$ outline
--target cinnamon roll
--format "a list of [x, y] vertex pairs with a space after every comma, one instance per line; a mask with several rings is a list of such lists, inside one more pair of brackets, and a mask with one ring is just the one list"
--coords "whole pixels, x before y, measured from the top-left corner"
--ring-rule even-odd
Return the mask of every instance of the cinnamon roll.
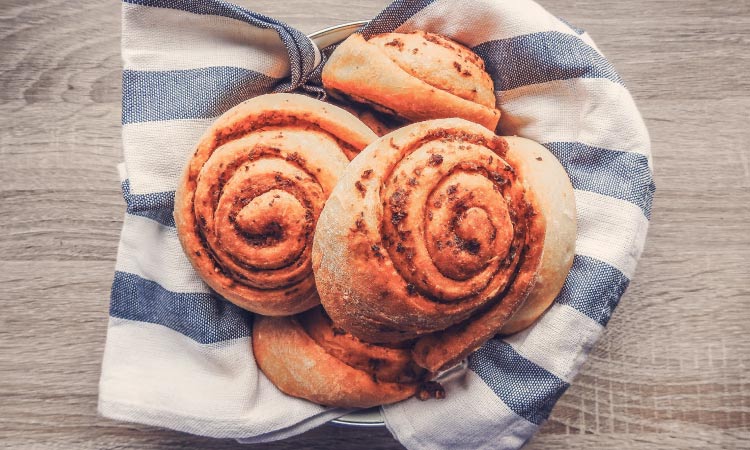
[[409, 33], [388, 33], [376, 35], [367, 39], [361, 34], [353, 34], [338, 46], [322, 70], [322, 80], [325, 87], [332, 95], [345, 98], [368, 105], [380, 111], [411, 121], [457, 117], [473, 121], [495, 131], [501, 113], [496, 107], [493, 82], [486, 70], [482, 59], [465, 46], [438, 35], [421, 31], [416, 31]]
[[265, 375], [283, 392], [289, 395], [309, 400], [322, 405], [342, 407], [368, 407], [396, 402], [412, 396], [418, 391], [421, 383], [428, 375], [427, 371], [418, 366], [413, 362], [408, 344], [388, 346], [376, 345], [364, 342], [333, 325], [319, 306], [295, 317], [256, 317], [253, 329], [253, 349], [257, 363]]
[[[529, 296], [538, 296], [535, 312], [550, 303], [559, 290], [572, 261], [575, 234], [575, 210], [569, 178], [555, 158], [544, 148], [526, 139], [498, 137], [482, 126], [460, 119], [441, 119], [409, 125], [376, 140], [353, 161], [333, 191], [319, 218], [313, 245], [313, 266], [321, 303], [335, 324], [366, 342], [389, 343], [417, 338], [412, 355], [418, 364], [432, 372], [450, 367], [498, 333]], [[555, 258], [543, 258], [544, 253], [554, 254]]]
[[312, 238], [318, 216], [329, 194], [352, 157], [378, 136], [352, 115], [342, 109], [304, 96], [291, 94], [270, 94], [253, 98], [234, 107], [218, 118], [202, 137], [187, 165], [176, 193], [174, 215], [180, 241], [195, 270], [208, 285], [225, 298], [243, 308], [266, 315], [288, 315], [307, 310], [318, 303], [310, 260]]

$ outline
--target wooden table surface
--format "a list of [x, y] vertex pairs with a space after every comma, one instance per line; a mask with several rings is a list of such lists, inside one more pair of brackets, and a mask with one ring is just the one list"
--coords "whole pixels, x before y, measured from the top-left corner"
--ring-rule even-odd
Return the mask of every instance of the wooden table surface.
[[[623, 76], [643, 114], [652, 136], [657, 190], [647, 246], [636, 275], [606, 331], [581, 372], [528, 448], [750, 448], [750, 225], [750, 125], [750, 1], [650, 0], [541, 0], [548, 10], [589, 31]], [[150, 427], [114, 422], [96, 416], [97, 387], [115, 255], [124, 209], [115, 166], [121, 159], [120, 118], [120, 6], [117, 1], [51, 0], [0, 0], [0, 448], [123, 449], [242, 448], [231, 440], [217, 441]], [[307, 32], [351, 20], [369, 18], [387, 4], [386, 0], [244, 1], [253, 9], [280, 19]], [[257, 447], [279, 449], [310, 448], [401, 449], [385, 429], [358, 429], [324, 426], [293, 439]]]

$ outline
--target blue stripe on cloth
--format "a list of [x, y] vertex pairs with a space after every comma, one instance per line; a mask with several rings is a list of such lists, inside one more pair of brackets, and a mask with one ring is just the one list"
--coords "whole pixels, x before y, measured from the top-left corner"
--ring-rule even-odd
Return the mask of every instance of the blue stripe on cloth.
[[175, 223], [173, 215], [175, 192], [171, 191], [145, 194], [131, 194], [129, 180], [125, 179], [121, 184], [124, 199], [125, 199], [128, 213], [134, 215], [145, 217], [156, 221], [165, 226], [175, 227]]
[[389, 5], [367, 24], [360, 29], [360, 32], [367, 38], [380, 33], [392, 32], [424, 8], [436, 0], [396, 0]]
[[172, 209], [158, 209], [154, 210], [128, 211], [129, 214], [144, 217], [155, 221], [165, 226], [174, 228], [176, 226], [174, 218]]
[[177, 293], [166, 290], [157, 283], [131, 273], [116, 271], [111, 293], [110, 316], [129, 320], [145, 322], [162, 325], [178, 332], [202, 344], [207, 344], [250, 336], [251, 331], [252, 314], [242, 309], [212, 293]]
[[277, 20], [222, 0], [123, 0], [128, 3], [145, 6], [182, 10], [196, 14], [221, 16], [241, 21], [260, 28], [270, 28], [275, 30], [286, 47], [290, 62], [291, 76], [290, 82], [277, 87], [279, 91], [287, 92], [304, 85], [305, 79], [315, 68], [315, 55], [316, 51], [314, 45], [305, 34]]
[[578, 37], [554, 31], [535, 33], [499, 40], [485, 42], [472, 49], [485, 61], [487, 69], [493, 79], [496, 91], [504, 91], [528, 85], [552, 81], [579, 78], [605, 78], [617, 83], [623, 82], [609, 61]]
[[638, 153], [617, 151], [594, 147], [577, 142], [551, 142], [544, 145], [561, 163], [568, 174], [575, 189], [589, 191], [631, 202], [642, 209], [646, 217], [650, 218], [653, 195], [655, 187], [646, 156]]
[[569, 385], [554, 375], [521, 356], [510, 345], [499, 339], [491, 340], [469, 357], [469, 368], [477, 374], [510, 409], [520, 416], [533, 423], [538, 425], [547, 419], [554, 404], [565, 391]]
[[245, 100], [271, 91], [280, 81], [255, 71], [234, 67], [210, 67], [198, 69], [161, 71], [145, 71], [123, 70], [122, 124], [151, 121], [216, 117]]
[[581, 312], [603, 326], [606, 325], [619, 301], [629, 284], [629, 279], [617, 269], [601, 261], [583, 255], [575, 255], [571, 269], [563, 286], [555, 301], [558, 304], [567, 305]]

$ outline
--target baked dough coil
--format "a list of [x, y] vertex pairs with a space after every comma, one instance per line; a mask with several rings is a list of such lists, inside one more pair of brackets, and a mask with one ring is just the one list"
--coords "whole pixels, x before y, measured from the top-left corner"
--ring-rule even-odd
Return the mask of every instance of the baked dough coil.
[[532, 298], [534, 319], [547, 308], [559, 290], [572, 262], [575, 238], [575, 208], [569, 179], [557, 160], [544, 148], [526, 139], [498, 137], [482, 126], [460, 119], [441, 119], [408, 125], [373, 142], [352, 162], [331, 195], [319, 219], [313, 246], [313, 265], [321, 303], [336, 325], [365, 341], [389, 343], [418, 338], [412, 351], [416, 362], [432, 372], [449, 368], [498, 333], [527, 299]]
[[266, 315], [289, 315], [309, 309], [318, 303], [310, 260], [312, 238], [318, 216], [329, 194], [352, 157], [376, 138], [375, 134], [352, 115], [336, 107], [301, 95], [285, 94], [270, 94], [248, 100], [226, 112], [204, 134], [186, 168], [176, 194], [174, 215], [181, 244], [196, 271], [207, 284], [225, 298], [245, 309]]
[[319, 306], [294, 317], [256, 317], [253, 330], [253, 350], [257, 363], [266, 376], [283, 392], [289, 395], [307, 399], [322, 405], [344, 407], [368, 407], [396, 402], [412, 396], [418, 391], [421, 382], [429, 375], [412, 361], [409, 345], [384, 346], [363, 342], [333, 325]]
[[421, 31], [415, 31], [410, 33], [388, 33], [376, 35], [366, 39], [360, 34], [355, 33], [342, 42], [331, 55], [322, 72], [322, 80], [326, 90], [335, 96], [342, 97], [370, 106], [379, 111], [410, 121], [419, 121], [441, 118], [460, 117], [480, 124], [494, 131], [500, 118], [500, 112], [497, 108], [492, 79], [486, 71], [483, 60], [467, 47], [438, 35]]

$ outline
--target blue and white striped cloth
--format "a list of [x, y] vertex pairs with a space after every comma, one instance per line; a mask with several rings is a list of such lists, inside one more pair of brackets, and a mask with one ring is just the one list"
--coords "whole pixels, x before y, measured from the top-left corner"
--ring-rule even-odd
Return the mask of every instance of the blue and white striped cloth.
[[[183, 167], [200, 135], [218, 115], [245, 99], [265, 92], [299, 90], [318, 94], [320, 52], [306, 36], [282, 23], [220, 0], [125, 0], [123, 7], [123, 131], [124, 163], [119, 167], [127, 207], [112, 288], [110, 319], [101, 377], [99, 407], [103, 416], [176, 429], [196, 434], [258, 442], [285, 438], [319, 425], [346, 412], [328, 409], [281, 394], [259, 371], [253, 359], [250, 342], [252, 316], [216, 296], [196, 275], [180, 248], [172, 217], [174, 191]], [[495, 339], [471, 356], [467, 375], [446, 385], [446, 400], [423, 402], [412, 399], [382, 409], [386, 424], [397, 439], [409, 449], [518, 448], [533, 435], [567, 387], [601, 333], [630, 280], [644, 244], [654, 189], [648, 135], [634, 102], [617, 74], [586, 33], [555, 17], [531, 0], [482, 0], [462, 3], [448, 0], [397, 0], [366, 26], [364, 33], [421, 29], [445, 35], [473, 48], [487, 62], [503, 114], [500, 127], [503, 134], [517, 134], [541, 142], [565, 165], [575, 188], [579, 227], [573, 268], [553, 307], [530, 329], [505, 339]]]

